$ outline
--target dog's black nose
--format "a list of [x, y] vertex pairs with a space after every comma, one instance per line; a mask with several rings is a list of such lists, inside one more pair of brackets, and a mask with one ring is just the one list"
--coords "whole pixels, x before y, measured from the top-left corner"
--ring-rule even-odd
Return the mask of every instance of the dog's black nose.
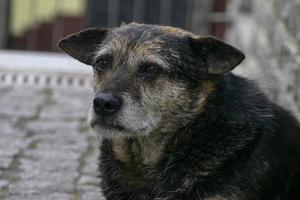
[[95, 113], [100, 115], [105, 116], [113, 114], [120, 110], [123, 101], [122, 100], [121, 96], [115, 95], [117, 94], [109, 93], [101, 92], [100, 94], [99, 92], [93, 101], [93, 105]]

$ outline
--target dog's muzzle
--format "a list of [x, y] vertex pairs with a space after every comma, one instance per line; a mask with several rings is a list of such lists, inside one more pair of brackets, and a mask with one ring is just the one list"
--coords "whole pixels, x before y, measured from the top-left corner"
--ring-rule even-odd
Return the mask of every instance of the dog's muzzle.
[[123, 100], [121, 96], [110, 92], [101, 92], [97, 94], [93, 101], [93, 107], [94, 111], [96, 114], [105, 117], [103, 116], [108, 116], [112, 115], [116, 113], [121, 109], [123, 102]]

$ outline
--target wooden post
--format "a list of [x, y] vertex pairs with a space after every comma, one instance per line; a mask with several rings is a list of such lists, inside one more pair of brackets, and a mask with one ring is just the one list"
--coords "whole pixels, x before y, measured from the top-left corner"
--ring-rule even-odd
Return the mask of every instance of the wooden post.
[[8, 40], [9, 24], [9, 0], [0, 0], [0, 48], [7, 48], [8, 44]]
[[137, 22], [141, 22], [140, 23], [144, 21], [144, 17], [145, 5], [145, 0], [134, 0], [133, 16], [133, 21]]
[[108, 17], [108, 4], [110, 0], [88, 0], [87, 3], [86, 20], [85, 25], [88, 27], [107, 27]]
[[172, 7], [172, 1], [170, 0], [163, 0], [161, 1], [160, 12], [160, 24], [165, 25], [170, 25], [171, 23]]
[[108, 27], [112, 27], [119, 26], [119, 11], [120, 7], [119, 6], [120, 0], [109, 0], [108, 5], [108, 16], [107, 23]]
[[198, 1], [200, 0], [194, 0], [192, 1], [190, 0], [188, 6], [186, 6], [192, 9], [190, 12], [190, 17], [187, 17], [191, 20], [188, 24], [188, 26], [187, 28], [192, 31], [201, 34], [209, 34], [210, 30], [210, 16], [212, 12], [214, 1], [210, 0], [204, 0]]

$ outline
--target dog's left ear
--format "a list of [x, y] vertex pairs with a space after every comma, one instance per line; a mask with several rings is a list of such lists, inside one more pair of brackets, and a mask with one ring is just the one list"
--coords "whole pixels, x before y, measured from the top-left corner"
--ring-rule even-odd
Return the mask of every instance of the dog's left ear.
[[245, 56], [241, 51], [222, 41], [218, 39], [213, 37], [208, 36], [206, 37], [190, 37], [191, 44], [193, 53], [196, 56], [200, 66], [204, 70], [209, 74], [222, 74], [228, 72], [232, 70], [244, 60]]
[[72, 34], [60, 40], [58, 44], [58, 47], [66, 53], [78, 60], [88, 65], [92, 64], [93, 58], [93, 54], [97, 49], [97, 48], [101, 43], [105, 37], [108, 31], [107, 29], [102, 29], [90, 28], [74, 34]]

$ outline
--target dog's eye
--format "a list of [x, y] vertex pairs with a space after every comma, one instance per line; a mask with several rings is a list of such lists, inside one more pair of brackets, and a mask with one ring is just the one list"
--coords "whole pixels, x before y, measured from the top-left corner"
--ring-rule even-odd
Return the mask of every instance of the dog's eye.
[[146, 78], [150, 78], [153, 77], [159, 72], [160, 68], [157, 64], [156, 64], [148, 63], [150, 64], [142, 65], [140, 68], [137, 74], [142, 77]]
[[111, 64], [111, 58], [107, 57], [103, 57], [105, 58], [101, 58], [96, 61], [94, 67], [94, 69], [98, 71], [102, 71], [108, 68]]

